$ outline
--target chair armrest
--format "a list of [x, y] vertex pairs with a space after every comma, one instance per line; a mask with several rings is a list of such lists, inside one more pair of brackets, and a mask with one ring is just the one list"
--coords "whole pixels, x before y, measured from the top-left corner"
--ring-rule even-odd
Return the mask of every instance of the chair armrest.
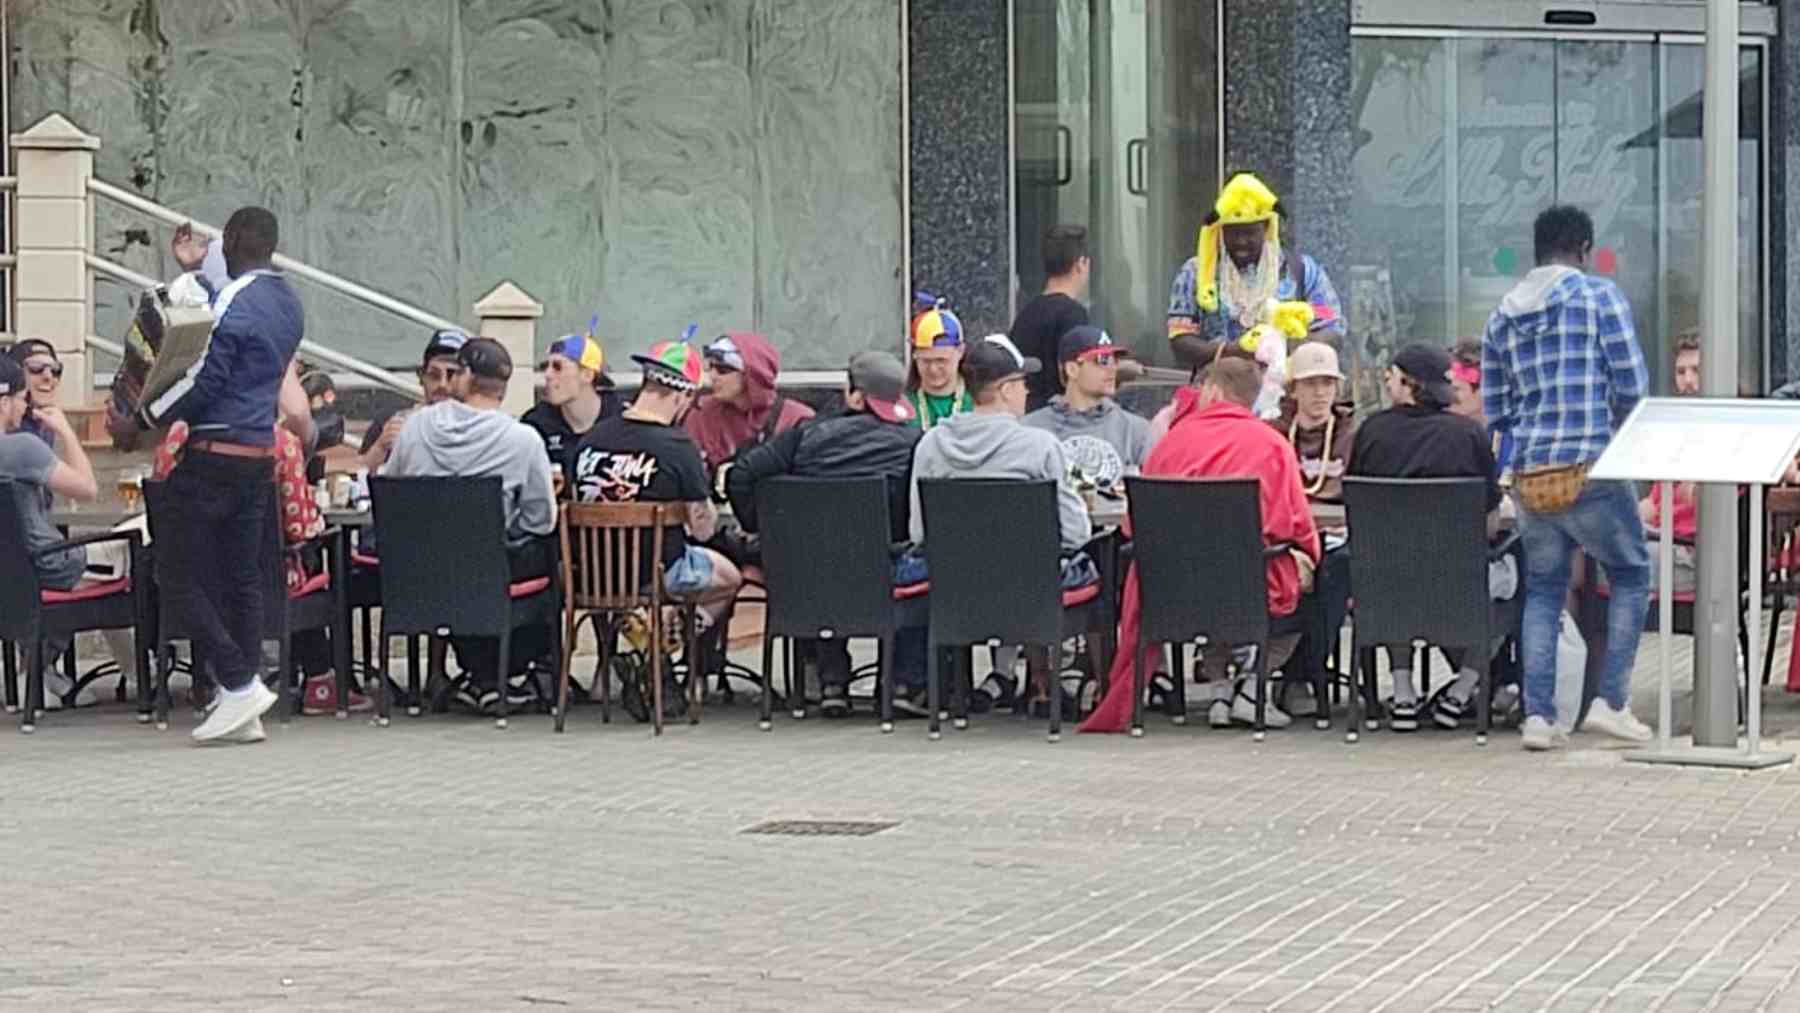
[[142, 547], [142, 535], [136, 530], [102, 532], [65, 540], [32, 552], [33, 559], [74, 548], [115, 541], [124, 541], [135, 547]]
[[1299, 547], [1294, 543], [1285, 541], [1266, 547], [1262, 553], [1264, 560], [1276, 558]]
[[1490, 547], [1488, 551], [1488, 560], [1493, 561], [1497, 560], [1514, 549], [1521, 542], [1521, 534], [1515, 530], [1506, 534], [1502, 541]]

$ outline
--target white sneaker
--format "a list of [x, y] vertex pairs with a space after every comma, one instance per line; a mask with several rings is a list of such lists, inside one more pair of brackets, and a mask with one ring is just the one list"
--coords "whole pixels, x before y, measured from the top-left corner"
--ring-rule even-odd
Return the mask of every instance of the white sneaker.
[[[1240, 723], [1254, 726], [1256, 718], [1256, 704], [1251, 690], [1243, 690], [1236, 694], [1231, 704], [1231, 718]], [[1276, 729], [1288, 727], [1291, 723], [1291, 718], [1271, 701], [1265, 702], [1264, 721], [1266, 727]]]
[[1220, 699], [1215, 699], [1208, 708], [1208, 721], [1210, 728], [1221, 729], [1231, 728], [1233, 724], [1231, 706], [1227, 701]]
[[1526, 718], [1521, 729], [1521, 746], [1528, 751], [1547, 751], [1561, 748], [1567, 744], [1567, 735], [1541, 716], [1531, 716]]
[[240, 741], [230, 737], [242, 733], [277, 701], [277, 695], [269, 689], [260, 678], [254, 678], [248, 693], [234, 693], [221, 691], [216, 694], [216, 704], [202, 723], [191, 734], [195, 742], [204, 744], [220, 741]]
[[259, 716], [234, 732], [222, 737], [216, 741], [238, 744], [247, 744], [265, 741], [267, 737], [261, 720]]
[[1582, 726], [1584, 730], [1596, 731], [1624, 741], [1639, 743], [1649, 742], [1653, 737], [1653, 730], [1643, 723], [1628, 709], [1616, 710], [1604, 699], [1595, 699], [1591, 705]]

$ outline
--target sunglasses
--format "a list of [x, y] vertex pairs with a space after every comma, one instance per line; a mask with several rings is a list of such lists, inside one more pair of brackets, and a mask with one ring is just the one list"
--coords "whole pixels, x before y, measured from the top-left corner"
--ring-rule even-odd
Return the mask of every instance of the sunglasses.
[[63, 376], [64, 367], [61, 363], [37, 363], [26, 367], [27, 372], [35, 376], [41, 376], [47, 374], [59, 379]]
[[1103, 367], [1111, 367], [1117, 364], [1117, 356], [1113, 353], [1099, 353], [1081, 357], [1081, 361]]
[[719, 360], [709, 360], [708, 364], [711, 371], [716, 374], [734, 374], [742, 371], [729, 364]]

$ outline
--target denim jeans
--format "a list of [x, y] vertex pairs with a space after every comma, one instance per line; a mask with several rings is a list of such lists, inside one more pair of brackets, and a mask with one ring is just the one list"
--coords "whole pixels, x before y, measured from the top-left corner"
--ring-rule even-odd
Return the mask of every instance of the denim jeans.
[[[1604, 569], [1610, 589], [1607, 623], [1608, 639], [1598, 696], [1617, 709], [1629, 702], [1630, 680], [1648, 605], [1651, 571], [1645, 537], [1632, 487], [1624, 482], [1590, 481], [1568, 512], [1550, 515], [1520, 511], [1520, 531], [1525, 556], [1524, 603], [1521, 644], [1524, 673], [1524, 713], [1555, 722], [1556, 647], [1560, 621], [1570, 584], [1572, 550], [1579, 548]], [[1587, 580], [1598, 579], [1591, 566]]]

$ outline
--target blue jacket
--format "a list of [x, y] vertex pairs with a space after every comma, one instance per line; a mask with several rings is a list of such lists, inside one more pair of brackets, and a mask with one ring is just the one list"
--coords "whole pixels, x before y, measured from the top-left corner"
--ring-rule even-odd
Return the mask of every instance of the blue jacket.
[[151, 429], [184, 418], [189, 424], [192, 438], [259, 446], [273, 446], [279, 392], [284, 376], [304, 333], [304, 315], [300, 300], [283, 276], [271, 271], [253, 271], [232, 281], [216, 298], [213, 307], [215, 320], [207, 350], [172, 387], [142, 409], [143, 422]]

